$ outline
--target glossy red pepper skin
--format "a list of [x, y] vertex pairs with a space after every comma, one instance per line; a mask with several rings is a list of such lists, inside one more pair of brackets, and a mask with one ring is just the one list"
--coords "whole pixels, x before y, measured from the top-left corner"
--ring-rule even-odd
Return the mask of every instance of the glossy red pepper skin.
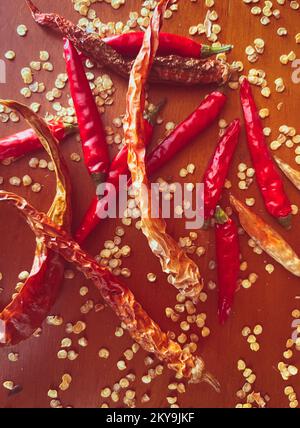
[[241, 128], [239, 119], [235, 119], [228, 127], [225, 133], [221, 138], [211, 159], [204, 174], [203, 180], [202, 181], [204, 185], [204, 214], [205, 220], [210, 219], [214, 214], [215, 209], [220, 198], [229, 169], [233, 156], [237, 146]]
[[165, 138], [163, 142], [154, 148], [152, 152], [147, 157], [147, 171], [148, 175], [152, 175], [171, 160], [174, 156], [182, 150], [202, 132], [208, 128], [219, 115], [226, 102], [226, 96], [220, 92], [216, 91], [209, 94], [201, 103], [198, 107], [189, 117], [179, 124], [169, 136]]
[[76, 50], [72, 44], [68, 39], [64, 39], [64, 53], [71, 95], [74, 103], [80, 134], [84, 159], [87, 168], [90, 174], [97, 180], [102, 181], [109, 170], [110, 163], [108, 147], [104, 128], [102, 124], [101, 118], [82, 64], [82, 61]]
[[[171, 134], [147, 156], [147, 171], [148, 175], [153, 174], [163, 166], [181, 150], [210, 125], [218, 116], [226, 101], [226, 96], [219, 92], [213, 92], [206, 97], [195, 111], [188, 118], [175, 128]], [[83, 220], [78, 229], [75, 236], [78, 243], [83, 243], [101, 221], [98, 214], [102, 212], [106, 209], [107, 205], [105, 201], [98, 200], [96, 195], [92, 200]], [[115, 163], [116, 159], [112, 161], [108, 182], [114, 177], [114, 186], [118, 181], [119, 175], [124, 173], [125, 167], [127, 175], [129, 171], [127, 164], [127, 147], [126, 149], [126, 155], [119, 152], [119, 154], [115, 157], [120, 159]], [[123, 158], [121, 163], [121, 156]], [[126, 167], [124, 164], [126, 160]]]
[[[0, 161], [10, 158], [16, 159], [30, 152], [33, 152], [42, 148], [41, 144], [38, 137], [33, 130], [32, 128], [25, 130], [1, 139], [0, 140]], [[65, 137], [76, 130], [76, 127], [72, 125], [64, 123], [60, 120], [55, 120], [48, 123], [49, 128], [52, 134], [57, 140], [61, 142]]]
[[241, 85], [240, 96], [243, 109], [249, 150], [256, 173], [256, 179], [263, 197], [267, 211], [286, 227], [290, 227], [292, 209], [291, 204], [285, 192], [282, 179], [276, 167], [273, 159], [269, 152], [263, 130], [261, 122], [248, 80], [244, 79]]
[[[232, 45], [225, 45], [217, 48], [200, 44], [189, 38], [169, 33], [161, 32], [159, 36], [159, 46], [157, 54], [162, 56], [175, 55], [183, 57], [198, 58], [202, 58], [219, 53], [228, 51], [232, 49]], [[144, 32], [131, 32], [118, 35], [114, 35], [103, 39], [103, 41], [125, 57], [136, 57], [142, 45], [144, 34]]]
[[238, 232], [237, 226], [233, 220], [227, 216], [221, 208], [217, 206], [216, 214], [215, 231], [218, 280], [219, 293], [218, 302], [218, 315], [220, 324], [224, 324], [230, 314], [233, 303], [238, 281], [240, 264], [240, 252]]

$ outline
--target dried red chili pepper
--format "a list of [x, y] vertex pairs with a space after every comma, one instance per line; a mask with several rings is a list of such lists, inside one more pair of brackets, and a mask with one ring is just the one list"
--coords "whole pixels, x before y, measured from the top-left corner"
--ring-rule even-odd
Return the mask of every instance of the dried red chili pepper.
[[108, 172], [110, 163], [108, 147], [106, 140], [106, 136], [99, 112], [96, 104], [81, 60], [76, 50], [72, 44], [68, 39], [64, 39], [64, 54], [70, 89], [79, 127], [83, 153], [85, 164], [90, 174], [96, 183], [105, 181], [106, 176]]
[[240, 123], [239, 119], [235, 119], [228, 127], [225, 133], [221, 138], [217, 146], [213, 156], [206, 170], [202, 181], [204, 185], [204, 214], [205, 220], [210, 219], [213, 215], [217, 204], [220, 198], [221, 194], [229, 169], [232, 158], [236, 149], [240, 132]]
[[274, 162], [269, 152], [266, 142], [258, 112], [252, 93], [249, 81], [245, 78], [241, 84], [240, 95], [242, 105], [244, 114], [249, 149], [251, 154], [252, 161], [255, 169], [257, 182], [261, 191], [267, 211], [278, 220], [280, 224], [287, 228], [291, 227], [291, 213], [292, 211], [291, 204], [284, 190], [283, 182], [280, 175], [277, 170]]
[[[226, 101], [226, 96], [220, 92], [215, 91], [208, 95], [191, 115], [177, 126], [174, 131], [159, 144], [147, 157], [147, 174], [150, 176], [156, 173], [162, 167], [168, 163], [172, 158], [189, 144], [202, 132], [208, 128], [219, 115]], [[79, 243], [83, 243], [100, 222], [104, 212], [107, 208], [107, 203], [104, 199], [101, 201], [95, 196], [91, 202], [83, 220], [76, 233], [76, 239]], [[115, 181], [118, 182], [119, 176], [125, 173], [125, 159], [124, 152], [116, 155], [117, 161], [113, 160], [110, 168], [109, 177], [114, 177]], [[126, 157], [126, 174], [128, 170], [127, 163], [127, 154]], [[147, 123], [144, 130], [147, 131]], [[148, 141], [147, 137], [144, 141]]]
[[[32, 152], [42, 148], [42, 146], [37, 135], [35, 133], [31, 128], [0, 139], [0, 161], [4, 160], [9, 158], [16, 159], [30, 152]], [[72, 124], [68, 124], [60, 120], [54, 120], [47, 123], [47, 124], [52, 134], [58, 141], [62, 141], [68, 135], [74, 132], [78, 128]]]
[[[128, 78], [133, 65], [133, 61], [125, 58], [100, 39], [98, 35], [86, 32], [63, 17], [57, 14], [49, 13], [45, 14], [40, 12], [31, 0], [26, 0], [35, 21], [40, 25], [59, 29], [63, 36], [67, 37], [77, 49], [81, 51], [86, 57], [90, 57], [93, 61], [109, 68], [118, 74], [123, 77]], [[203, 59], [185, 58], [175, 55], [171, 55], [166, 57], [155, 57], [148, 81], [155, 82], [173, 83], [184, 85], [213, 84], [211, 83], [224, 84], [229, 80], [231, 72], [230, 66], [224, 60], [218, 59]]]
[[[189, 38], [169, 33], [161, 32], [159, 36], [159, 46], [157, 54], [161, 56], [176, 55], [184, 57], [197, 58], [203, 58], [225, 52], [229, 51], [234, 47], [231, 45], [224, 45], [216, 47], [202, 44], [200, 44]], [[144, 34], [144, 32], [133, 32], [110, 36], [103, 39], [102, 40], [122, 55], [126, 57], [136, 57], [142, 45]]]
[[230, 313], [232, 307], [237, 286], [240, 264], [240, 251], [239, 244], [238, 229], [234, 221], [218, 206], [217, 207], [215, 213], [215, 226], [216, 248], [216, 253], [218, 277], [218, 288], [219, 292], [218, 313], [219, 320], [221, 324], [224, 324]]
[[[83, 243], [94, 229], [101, 221], [107, 209], [110, 198], [114, 198], [115, 193], [109, 192], [109, 186], [102, 196], [108, 196], [99, 198], [97, 195], [93, 198], [81, 224], [78, 229], [75, 236], [77, 242], [81, 244]], [[127, 163], [128, 153], [128, 148], [125, 144], [111, 162], [110, 169], [106, 181], [108, 185], [114, 186], [115, 191], [118, 192], [119, 188], [119, 177], [126, 175], [129, 180], [130, 174]], [[153, 110], [149, 110], [145, 111], [144, 116], [145, 142], [146, 147], [151, 142], [156, 118], [159, 111], [164, 104], [164, 101], [156, 106]]]
[[191, 384], [203, 381], [210, 383], [215, 389], [219, 390], [219, 384], [210, 374], [204, 371], [204, 362], [200, 357], [192, 355], [189, 348], [182, 349], [178, 343], [171, 340], [149, 316], [136, 299], [132, 292], [116, 277], [106, 268], [99, 265], [92, 257], [82, 250], [76, 242], [64, 231], [52, 222], [50, 218], [34, 209], [24, 198], [9, 192], [0, 191], [0, 201], [9, 202], [19, 210], [26, 219], [30, 227], [38, 239], [51, 250], [60, 254], [65, 260], [74, 264], [87, 278], [92, 280], [100, 292], [104, 300], [112, 309], [125, 325], [127, 330], [133, 339], [146, 351], [153, 353], [171, 369], [176, 371], [178, 376], [187, 378]]
[[[50, 310], [58, 295], [63, 278], [64, 270], [64, 261], [59, 255], [49, 250], [41, 240], [37, 239], [34, 261], [30, 274], [19, 293], [13, 299], [3, 310], [0, 314], [0, 345], [13, 345], [31, 336], [36, 329], [40, 326]], [[14, 101], [6, 101], [0, 100], [2, 104], [19, 112], [27, 121], [32, 127], [36, 136], [52, 160], [56, 177], [56, 194], [48, 213], [49, 218], [59, 227], [63, 226], [66, 230], [70, 229], [71, 218], [70, 201], [70, 185], [68, 172], [57, 146], [58, 143], [52, 135], [45, 122], [34, 113], [26, 106]]]
[[300, 278], [300, 259], [296, 253], [280, 234], [276, 231], [260, 217], [253, 212], [244, 204], [232, 195], [230, 197], [231, 203], [239, 215], [240, 224], [250, 237], [254, 240], [257, 245], [271, 257], [279, 263], [286, 269], [294, 275]]
[[145, 85], [159, 44], [159, 31], [168, 0], [161, 0], [155, 9], [144, 37], [142, 47], [135, 61], [130, 74], [129, 85], [126, 100], [126, 114], [123, 122], [125, 143], [128, 147], [128, 164], [132, 180], [132, 184], [136, 192], [136, 199], [141, 212], [141, 229], [147, 239], [152, 253], [159, 258], [163, 272], [168, 273], [168, 281], [184, 295], [192, 298], [197, 299], [203, 287], [198, 267], [187, 255], [173, 238], [166, 233], [166, 224], [163, 218], [152, 218], [151, 213], [151, 192], [146, 171], [144, 122], [142, 113], [145, 105]]

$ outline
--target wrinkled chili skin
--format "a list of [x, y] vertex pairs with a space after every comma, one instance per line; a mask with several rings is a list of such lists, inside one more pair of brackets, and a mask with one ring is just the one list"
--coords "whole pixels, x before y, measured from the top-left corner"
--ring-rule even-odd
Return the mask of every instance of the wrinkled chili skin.
[[218, 316], [220, 324], [224, 324], [230, 313], [233, 303], [238, 281], [240, 265], [240, 250], [237, 224], [230, 218], [228, 216], [224, 223], [218, 223], [218, 215], [216, 216], [215, 229], [216, 253], [218, 280]]
[[[56, 300], [60, 291], [64, 276], [64, 270], [65, 262], [58, 254], [47, 249], [41, 241], [37, 241], [33, 265], [29, 276], [21, 289], [7, 306], [0, 312], [0, 346], [14, 345], [30, 337], [41, 324], [49, 313], [53, 304]], [[27, 107], [19, 103], [12, 101], [5, 101], [1, 100], [1, 103], [10, 107], [21, 113], [34, 129], [39, 140], [39, 144], [43, 146], [50, 156], [55, 169], [57, 183], [56, 194], [54, 200], [48, 213], [59, 226], [64, 226], [66, 230], [70, 230], [71, 219], [70, 200], [70, 182], [67, 168], [57, 148], [57, 142], [54, 138], [47, 124], [35, 114]]]
[[[0, 140], [0, 161], [9, 158], [15, 159], [27, 154], [27, 153], [36, 151], [42, 148], [41, 144], [38, 137], [33, 130], [30, 128], [25, 130], [1, 139]], [[72, 132], [76, 130], [76, 127], [68, 124], [64, 124], [61, 120], [54, 120], [47, 123], [53, 136], [60, 142], [68, 135]]]
[[211, 93], [203, 100], [195, 111], [176, 127], [170, 135], [164, 139], [164, 141], [154, 148], [152, 152], [147, 155], [147, 171], [148, 175], [151, 175], [158, 171], [158, 169], [165, 165], [178, 153], [183, 149], [202, 132], [208, 128], [219, 115], [226, 101], [226, 96], [220, 92], [216, 91]]
[[268, 149], [261, 122], [259, 115], [252, 93], [250, 85], [247, 79], [244, 79], [241, 85], [240, 96], [243, 109], [249, 149], [256, 174], [256, 178], [264, 200], [267, 211], [281, 222], [285, 222], [289, 227], [290, 217], [292, 211], [291, 204], [285, 192], [283, 182]]
[[[170, 135], [147, 156], [147, 172], [150, 176], [158, 171], [162, 167], [182, 149], [209, 126], [211, 125], [218, 116], [226, 101], [226, 96], [220, 92], [215, 91], [208, 95], [191, 115], [179, 125], [175, 129]], [[76, 233], [76, 239], [79, 243], [83, 243], [101, 221], [99, 214], [103, 213], [107, 207], [106, 200], [99, 200], [96, 195], [92, 200], [83, 220]], [[108, 182], [118, 186], [120, 174], [129, 174], [127, 162], [128, 147], [123, 147], [112, 162], [108, 177]], [[144, 120], [144, 127], [146, 134], [146, 141], [149, 141], [150, 136], [149, 125]]]
[[233, 156], [238, 143], [238, 140], [241, 128], [239, 119], [235, 119], [228, 127], [225, 133], [221, 138], [211, 159], [204, 174], [202, 181], [204, 185], [204, 214], [205, 220], [210, 219], [214, 214], [215, 209], [221, 195]]
[[[186, 37], [164, 32], [160, 32], [159, 39], [159, 46], [157, 54], [161, 56], [177, 55], [183, 57], [198, 58], [205, 57], [219, 53], [222, 51], [231, 49], [231, 45], [224, 46], [218, 49], [205, 45], [200, 44], [191, 39]], [[136, 57], [142, 45], [144, 34], [144, 32], [139, 31], [137, 32], [133, 32], [110, 36], [103, 39], [103, 41], [117, 51], [117, 52], [126, 57]]]
[[110, 162], [108, 148], [106, 141], [106, 137], [100, 114], [97, 107], [81, 60], [76, 50], [72, 44], [68, 39], [64, 39], [64, 54], [70, 90], [73, 101], [79, 128], [85, 165], [92, 176], [105, 176], [109, 169]]
[[[226, 83], [229, 79], [231, 74], [231, 67], [222, 59], [211, 58], [205, 59], [185, 58], [175, 55], [171, 55], [163, 57], [157, 56], [154, 61], [149, 78], [149, 82], [174, 84], [187, 86], [217, 84], [221, 85]], [[31, 0], [26, 0], [35, 21], [40, 25], [59, 29], [63, 36], [69, 39], [77, 49], [81, 51], [86, 57], [90, 57], [94, 62], [109, 68], [124, 78], [128, 78], [133, 65], [133, 60], [126, 59], [105, 42], [96, 34], [91, 33], [89, 34], [60, 15], [51, 13], [41, 13], [34, 5]]]

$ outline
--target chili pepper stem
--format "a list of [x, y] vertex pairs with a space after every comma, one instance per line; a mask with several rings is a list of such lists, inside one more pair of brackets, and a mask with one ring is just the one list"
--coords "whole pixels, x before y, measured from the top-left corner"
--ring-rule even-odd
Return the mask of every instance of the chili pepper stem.
[[218, 224], [224, 224], [228, 221], [229, 217], [228, 216], [223, 209], [219, 206], [217, 206], [215, 212], [215, 219]]
[[230, 44], [226, 45], [224, 45], [216, 47], [215, 46], [203, 45], [202, 44], [201, 51], [201, 57], [208, 57], [212, 55], [216, 55], [220, 53], [224, 53], [230, 51], [234, 48], [234, 46]]
[[73, 133], [78, 130], [78, 126], [73, 124], [67, 123], [64, 122], [64, 127], [65, 135], [68, 136], [66, 135], [71, 135]]
[[104, 183], [107, 177], [107, 174], [98, 172], [96, 173], [92, 173], [91, 175], [92, 179], [96, 186], [100, 185], [100, 184]]
[[291, 228], [292, 219], [292, 215], [290, 214], [288, 215], [287, 216], [278, 218], [278, 220], [279, 224], [285, 228], [285, 229], [290, 230]]
[[150, 110], [149, 109], [145, 110], [143, 117], [153, 126], [157, 125], [156, 124], [156, 120], [159, 113], [165, 105], [167, 101], [167, 100], [165, 97], [164, 99], [154, 106], [154, 108]]

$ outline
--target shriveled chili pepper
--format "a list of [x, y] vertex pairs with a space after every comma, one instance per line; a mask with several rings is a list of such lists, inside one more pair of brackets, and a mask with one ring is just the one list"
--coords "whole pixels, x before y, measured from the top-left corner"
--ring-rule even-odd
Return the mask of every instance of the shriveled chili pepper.
[[125, 143], [128, 147], [128, 165], [131, 173], [132, 183], [136, 192], [136, 199], [141, 212], [141, 229], [147, 239], [152, 253], [159, 258], [163, 272], [168, 273], [168, 281], [184, 295], [192, 298], [197, 299], [203, 287], [198, 266], [187, 255], [173, 238], [166, 233], [166, 224], [164, 219], [151, 217], [151, 192], [146, 171], [145, 148], [145, 138], [142, 113], [145, 105], [145, 85], [159, 44], [159, 31], [168, 0], [161, 0], [155, 9], [144, 37], [141, 49], [134, 62], [130, 76], [126, 100], [126, 114], [123, 122]]
[[280, 224], [287, 228], [291, 227], [291, 213], [292, 211], [291, 204], [285, 192], [282, 179], [276, 168], [275, 164], [269, 152], [264, 134], [263, 129], [256, 105], [253, 97], [249, 81], [245, 78], [241, 85], [240, 94], [244, 115], [247, 135], [248, 145], [251, 155], [253, 165], [255, 169], [257, 182], [264, 200], [267, 211], [278, 220]]
[[[128, 78], [133, 65], [133, 61], [125, 58], [110, 46], [100, 39], [98, 35], [86, 32], [63, 17], [57, 14], [49, 13], [41, 13], [31, 0], [26, 0], [35, 21], [39, 24], [43, 26], [59, 29], [62, 35], [68, 38], [78, 50], [80, 50], [86, 57], [90, 57], [94, 62], [109, 68], [124, 78]], [[213, 84], [211, 83], [224, 84], [229, 80], [231, 73], [231, 67], [223, 59], [205, 59], [185, 58], [175, 55], [171, 55], [166, 57], [155, 57], [149, 78], [149, 81], [154, 82], [172, 83], [186, 85]]]
[[238, 229], [233, 219], [229, 218], [219, 205], [217, 207], [215, 213], [215, 221], [216, 253], [218, 277], [218, 292], [219, 296], [218, 301], [218, 315], [220, 324], [224, 324], [228, 317], [231, 311], [237, 286], [240, 267], [240, 251], [239, 244]]
[[217, 204], [220, 198], [229, 169], [232, 158], [236, 149], [240, 132], [240, 123], [239, 119], [235, 119], [228, 127], [225, 133], [221, 138], [217, 146], [213, 156], [206, 170], [202, 181], [204, 185], [204, 214], [205, 220], [210, 219], [213, 215]]
[[[0, 314], [0, 345], [13, 345], [31, 336], [35, 330], [39, 327], [48, 314], [59, 293], [63, 278], [64, 270], [64, 260], [57, 254], [47, 249], [46, 245], [37, 237], [35, 254], [32, 269], [21, 290], [3, 310]], [[45, 122], [34, 113], [26, 106], [14, 101], [6, 101], [0, 100], [1, 103], [19, 112], [28, 122], [32, 126], [34, 133], [52, 160], [56, 177], [56, 193], [53, 201], [48, 213], [49, 218], [59, 227], [63, 226], [66, 230], [70, 230], [71, 217], [70, 202], [70, 185], [68, 172], [57, 146], [58, 143], [52, 135]]]
[[231, 195], [230, 199], [231, 203], [239, 215], [240, 224], [250, 237], [254, 240], [257, 245], [271, 257], [279, 263], [286, 269], [294, 275], [300, 278], [300, 259], [296, 253], [280, 234], [276, 231], [260, 217], [252, 211], [240, 201]]
[[294, 185], [299, 191], [300, 189], [300, 171], [297, 170], [293, 168], [288, 164], [278, 157], [276, 156], [274, 156], [274, 158], [277, 164], [282, 171], [286, 176]]
[[[165, 165], [177, 154], [182, 150], [213, 123], [220, 113], [226, 101], [226, 96], [220, 92], [215, 91], [208, 95], [191, 115], [177, 126], [174, 131], [159, 144], [147, 157], [147, 172], [149, 176], [155, 174], [159, 169]], [[104, 199], [99, 201], [96, 195], [92, 200], [83, 220], [76, 233], [76, 239], [79, 243], [83, 243], [100, 222], [107, 207], [107, 203]], [[117, 183], [120, 174], [125, 174], [125, 170], [124, 166], [125, 160], [125, 154], [120, 152], [112, 162], [109, 174], [109, 177], [114, 177]], [[126, 171], [128, 171], [127, 162], [127, 153], [126, 156]], [[149, 139], [145, 137], [145, 142]], [[145, 130], [148, 129], [146, 124]]]
[[[35, 151], [42, 148], [42, 146], [38, 137], [35, 133], [31, 128], [0, 139], [0, 161], [10, 158], [15, 159], [27, 154], [27, 153]], [[62, 141], [66, 136], [76, 131], [77, 127], [71, 124], [67, 124], [61, 120], [51, 120], [47, 124], [52, 134], [58, 141]]]
[[83, 153], [85, 164], [90, 174], [96, 183], [105, 181], [106, 176], [108, 172], [110, 163], [108, 147], [105, 133], [101, 118], [96, 104], [81, 60], [76, 50], [72, 44], [68, 39], [64, 39], [64, 54], [70, 89], [79, 127]]
[[[159, 46], [157, 54], [161, 56], [176, 55], [184, 57], [197, 58], [203, 58], [225, 52], [229, 51], [234, 47], [231, 45], [224, 45], [216, 47], [198, 43], [191, 39], [183, 36], [169, 33], [161, 32], [159, 36]], [[144, 34], [145, 33], [140, 31], [138, 32], [132, 32], [109, 36], [103, 39], [102, 40], [122, 55], [126, 57], [136, 57], [142, 45]]]
[[0, 191], [0, 201], [9, 202], [20, 211], [35, 234], [37, 239], [41, 240], [51, 251], [55, 251], [78, 268], [87, 278], [92, 280], [106, 303], [110, 306], [122, 322], [126, 325], [126, 329], [134, 340], [146, 351], [153, 353], [180, 377], [184, 376], [191, 383], [197, 383], [203, 381], [210, 383], [214, 388], [219, 389], [219, 384], [209, 373], [205, 372], [203, 359], [192, 354], [189, 348], [182, 349], [178, 342], [171, 340], [149, 316], [130, 290], [106, 268], [98, 265], [95, 259], [81, 249], [77, 242], [72, 239], [62, 228], [58, 228], [47, 215], [39, 212], [23, 198], [10, 192]]

